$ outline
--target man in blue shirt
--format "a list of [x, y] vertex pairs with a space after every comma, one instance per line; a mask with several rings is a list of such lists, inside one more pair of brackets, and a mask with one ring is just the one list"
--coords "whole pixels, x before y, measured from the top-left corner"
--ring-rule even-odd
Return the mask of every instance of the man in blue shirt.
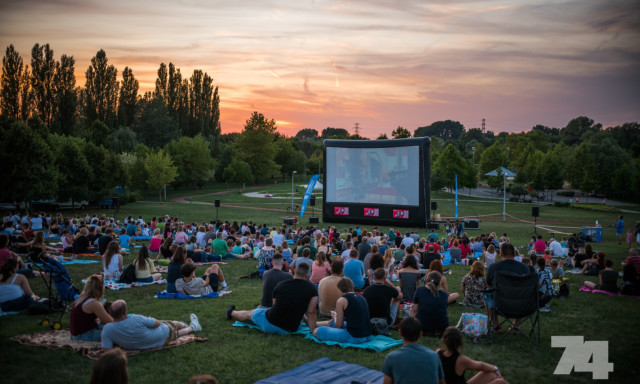
[[615, 225], [616, 230], [616, 234], [618, 241], [619, 246], [621, 244], [621, 240], [624, 229], [624, 223], [623, 216], [619, 216], [618, 219], [617, 223]]
[[190, 315], [191, 322], [188, 326], [185, 322], [173, 321], [160, 321], [153, 318], [134, 314], [128, 316], [127, 309], [127, 303], [123, 300], [117, 300], [111, 305], [110, 312], [114, 320], [103, 328], [101, 344], [104, 349], [110, 349], [117, 345], [125, 349], [136, 350], [141, 350], [161, 347], [182, 336], [195, 332], [200, 332], [202, 328], [195, 313]]
[[422, 335], [422, 326], [419, 320], [414, 317], [407, 317], [400, 324], [400, 332], [403, 342], [403, 347], [388, 354], [385, 359], [381, 370], [384, 375], [384, 383], [403, 384], [445, 384], [444, 373], [440, 359], [435, 352], [419, 344], [419, 340]]
[[344, 270], [343, 268], [344, 277], [348, 277], [352, 280], [354, 284], [354, 288], [358, 289], [362, 289], [365, 285], [364, 272], [365, 274], [363, 261], [358, 260], [358, 250], [352, 249], [349, 256], [349, 260], [344, 264]]

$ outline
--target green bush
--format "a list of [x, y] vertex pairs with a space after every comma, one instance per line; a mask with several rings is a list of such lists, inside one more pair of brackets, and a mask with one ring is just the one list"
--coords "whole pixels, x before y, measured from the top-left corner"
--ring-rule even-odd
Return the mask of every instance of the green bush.
[[572, 197], [576, 196], [575, 195], [575, 191], [559, 191], [558, 190], [557, 195], [561, 196]]

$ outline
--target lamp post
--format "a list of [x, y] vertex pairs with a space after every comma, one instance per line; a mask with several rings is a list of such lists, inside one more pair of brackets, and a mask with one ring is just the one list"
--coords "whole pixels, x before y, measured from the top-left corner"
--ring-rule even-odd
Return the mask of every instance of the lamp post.
[[507, 178], [506, 172], [503, 171], [503, 181], [504, 179], [503, 186], [503, 222], [507, 221], [506, 220], [506, 176]]
[[298, 172], [295, 170], [292, 171], [291, 188], [291, 212], [294, 212], [294, 175]]

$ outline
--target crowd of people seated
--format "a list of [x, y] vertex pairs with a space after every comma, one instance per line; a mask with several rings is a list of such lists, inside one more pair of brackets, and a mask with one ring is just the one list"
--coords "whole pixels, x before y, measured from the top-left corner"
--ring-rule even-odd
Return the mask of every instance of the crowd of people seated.
[[[185, 223], [174, 217], [155, 217], [148, 223], [142, 218], [127, 217], [123, 222], [106, 217], [88, 216], [75, 218], [39, 216], [27, 218], [10, 214], [0, 235], [0, 304], [3, 311], [24, 309], [39, 298], [30, 290], [23, 261], [9, 249], [10, 237], [20, 238], [13, 246], [44, 253], [56, 251], [45, 243], [45, 229], [62, 240], [63, 249], [73, 254], [95, 253], [102, 256], [102, 276], [92, 275], [73, 305], [70, 317], [72, 337], [77, 340], [100, 341], [106, 350], [117, 346], [140, 349], [162, 346], [181, 335], [202, 330], [196, 315], [191, 313], [189, 324], [178, 321], [162, 321], [137, 315], [128, 316], [127, 304], [123, 300], [103, 303], [104, 280], [117, 280], [124, 270], [123, 257], [132, 239], [143, 238], [148, 244], [141, 247], [133, 263], [137, 282], [152, 282], [161, 279], [153, 261], [168, 260], [167, 292], [188, 295], [204, 295], [229, 288], [219, 264], [209, 265], [201, 276], [196, 276], [196, 263], [240, 259], [256, 261], [262, 278], [262, 296], [258, 308], [241, 310], [229, 306], [226, 314], [229, 319], [252, 322], [265, 332], [280, 334], [296, 331], [303, 320], [318, 339], [357, 344], [367, 342], [372, 335], [388, 333], [389, 328], [399, 328], [406, 348], [410, 349], [420, 335], [442, 337], [443, 349], [430, 356], [439, 378], [454, 381], [468, 370], [480, 371], [469, 382], [505, 382], [496, 368], [461, 355], [462, 339], [457, 328], [449, 326], [448, 307], [460, 300], [465, 305], [485, 308], [492, 317], [493, 299], [485, 290], [492, 287], [496, 272], [537, 273], [539, 300], [543, 311], [550, 311], [548, 303], [558, 293], [554, 281], [564, 276], [564, 268], [574, 267], [586, 275], [598, 276], [599, 283], [585, 282], [588, 288], [631, 294], [639, 293], [640, 257], [632, 247], [624, 266], [622, 284], [617, 283], [618, 273], [603, 252], [594, 252], [590, 244], [581, 244], [576, 237], [544, 240], [542, 235], [533, 236], [529, 245], [518, 250], [504, 232], [501, 236], [491, 233], [469, 238], [459, 222], [441, 237], [433, 230], [424, 238], [417, 233], [360, 229], [274, 227], [248, 222]], [[448, 283], [444, 264], [446, 254], [450, 263], [469, 265], [469, 271], [463, 278], [459, 293]], [[389, 355], [383, 367], [384, 374], [394, 378], [403, 364], [395, 357], [396, 351]], [[411, 307], [410, 314], [401, 321], [403, 304]]]

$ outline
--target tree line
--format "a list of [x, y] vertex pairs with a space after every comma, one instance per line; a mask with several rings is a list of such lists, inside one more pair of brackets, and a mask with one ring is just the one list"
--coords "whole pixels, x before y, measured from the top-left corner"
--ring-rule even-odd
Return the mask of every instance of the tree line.
[[[108, 62], [106, 52], [99, 49], [85, 73], [86, 81], [83, 87], [76, 86], [74, 57], [63, 55], [56, 61], [51, 46], [34, 44], [29, 67], [12, 45], [7, 47], [3, 61], [0, 95], [1, 160], [8, 168], [8, 186], [0, 191], [0, 199], [6, 201], [48, 198], [99, 200], [112, 194], [115, 186], [127, 187], [132, 199], [150, 193], [160, 193], [163, 187], [200, 187], [214, 181], [240, 184], [257, 182], [261, 178], [285, 178], [294, 171], [300, 174], [322, 172], [323, 140], [331, 138], [361, 140], [366, 138], [351, 134], [344, 128], [327, 127], [321, 131], [305, 127], [289, 138], [278, 131], [275, 121], [256, 111], [247, 118], [242, 132], [221, 134], [218, 88], [206, 72], [196, 69], [188, 79], [173, 63], [159, 65], [154, 91], [139, 95], [139, 84], [131, 68], [125, 67], [118, 82], [118, 70]], [[476, 187], [480, 178], [496, 188], [502, 185], [502, 177], [484, 178], [485, 173], [502, 166], [517, 172], [511, 193], [523, 195], [526, 188], [537, 191], [569, 187], [614, 198], [640, 201], [640, 125], [636, 122], [606, 128], [585, 116], [571, 120], [564, 128], [554, 128], [538, 125], [527, 132], [496, 134], [476, 128], [467, 129], [459, 122], [448, 120], [417, 128], [412, 133], [401, 125], [390, 131], [391, 139], [431, 136], [432, 189], [453, 187], [455, 173], [460, 187]], [[388, 139], [383, 133], [376, 139]]]

